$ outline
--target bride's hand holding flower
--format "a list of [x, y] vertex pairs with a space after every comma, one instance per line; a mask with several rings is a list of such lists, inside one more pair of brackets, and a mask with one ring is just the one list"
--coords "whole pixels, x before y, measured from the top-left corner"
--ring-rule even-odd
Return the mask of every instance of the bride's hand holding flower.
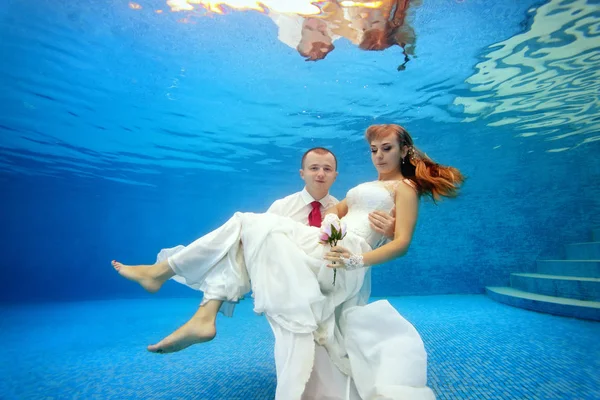
[[341, 246], [333, 246], [327, 254], [326, 252], [325, 259], [332, 262], [326, 266], [333, 268], [344, 268], [348, 270], [351, 270], [359, 268], [364, 267], [363, 256], [354, 254], [347, 249]]
[[[332, 249], [337, 247], [337, 242], [345, 238], [347, 231], [346, 224], [340, 220], [338, 216], [332, 213], [333, 214], [327, 214], [323, 220], [319, 234], [319, 242], [324, 245], [329, 245]], [[337, 270], [334, 269], [333, 285], [335, 285]], [[332, 254], [331, 250], [324, 258], [330, 260], [326, 256]], [[327, 266], [331, 267], [332, 263]], [[339, 259], [338, 255], [335, 259]], [[334, 256], [336, 252], [333, 252]]]
[[333, 246], [330, 251], [325, 254], [325, 259], [331, 262], [327, 266], [331, 268], [344, 268], [345, 265], [340, 257], [344, 257], [348, 258], [353, 254], [349, 250], [341, 246]]

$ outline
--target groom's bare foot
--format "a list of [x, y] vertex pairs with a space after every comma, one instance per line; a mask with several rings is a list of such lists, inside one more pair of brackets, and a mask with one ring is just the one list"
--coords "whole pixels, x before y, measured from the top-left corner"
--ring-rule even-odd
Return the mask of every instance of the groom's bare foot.
[[171, 334], [156, 344], [148, 346], [148, 351], [158, 353], [168, 353], [177, 352], [186, 348], [194, 344], [206, 342], [212, 340], [216, 335], [216, 329], [214, 321], [194, 317], [188, 321], [188, 322]]
[[111, 263], [115, 269], [121, 276], [138, 283], [146, 290], [151, 293], [154, 293], [158, 291], [162, 285], [162, 281], [152, 275], [151, 265], [146, 265], [128, 266], [114, 260]]

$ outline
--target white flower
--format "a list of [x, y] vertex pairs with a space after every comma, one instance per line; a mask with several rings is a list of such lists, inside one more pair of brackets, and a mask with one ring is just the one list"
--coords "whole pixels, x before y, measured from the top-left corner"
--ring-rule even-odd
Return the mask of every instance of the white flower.
[[332, 214], [327, 214], [324, 218], [323, 223], [322, 221], [322, 226], [327, 226], [331, 225], [332, 226], [338, 231], [340, 231], [340, 221], [339, 217], [335, 214], [331, 213]]

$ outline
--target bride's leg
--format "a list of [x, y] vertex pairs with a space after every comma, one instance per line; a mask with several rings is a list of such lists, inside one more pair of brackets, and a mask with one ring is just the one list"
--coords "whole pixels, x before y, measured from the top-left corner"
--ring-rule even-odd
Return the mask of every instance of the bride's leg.
[[137, 282], [146, 290], [151, 293], [156, 293], [166, 281], [175, 275], [173, 271], [166, 260], [156, 264], [150, 265], [144, 265], [128, 266], [114, 260], [113, 259], [112, 264], [119, 274], [128, 279]]
[[222, 302], [221, 300], [210, 300], [199, 308], [193, 317], [181, 327], [158, 343], [147, 347], [148, 351], [158, 353], [170, 353], [182, 350], [194, 344], [210, 341], [216, 336], [216, 328], [215, 323], [217, 314]]

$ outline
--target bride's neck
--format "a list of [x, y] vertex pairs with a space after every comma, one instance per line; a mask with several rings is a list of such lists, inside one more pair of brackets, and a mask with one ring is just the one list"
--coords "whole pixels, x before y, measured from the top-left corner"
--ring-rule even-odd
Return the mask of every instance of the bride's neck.
[[383, 181], [400, 180], [404, 179], [404, 177], [400, 171], [396, 171], [398, 172], [395, 172], [387, 174], [379, 174], [378, 179], [378, 180]]

